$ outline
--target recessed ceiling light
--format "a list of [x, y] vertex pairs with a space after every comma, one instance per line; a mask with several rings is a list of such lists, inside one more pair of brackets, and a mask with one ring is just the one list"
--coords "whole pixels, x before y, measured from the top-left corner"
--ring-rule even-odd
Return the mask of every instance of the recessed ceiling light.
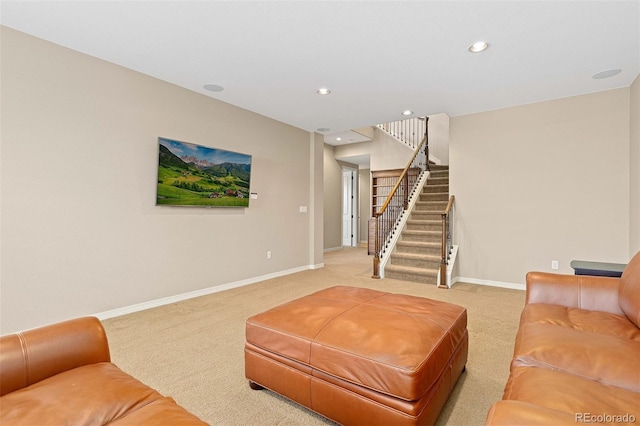
[[592, 76], [593, 79], [603, 79], [611, 77], [621, 73], [622, 69], [612, 69], [603, 71], [597, 73]]
[[327, 95], [331, 93], [331, 90], [325, 87], [324, 87], [317, 89], [316, 93], [320, 95]]
[[337, 137], [336, 140], [336, 141], [340, 141], [343, 139], [341, 137]]
[[472, 53], [479, 53], [485, 50], [489, 47], [488, 43], [484, 41], [479, 41], [474, 43], [467, 49]]
[[206, 90], [213, 92], [221, 92], [225, 89], [221, 86], [216, 84], [206, 84], [202, 87]]
[[402, 112], [402, 115], [407, 116], [414, 114], [412, 113], [414, 112], [410, 110], [406, 110]]

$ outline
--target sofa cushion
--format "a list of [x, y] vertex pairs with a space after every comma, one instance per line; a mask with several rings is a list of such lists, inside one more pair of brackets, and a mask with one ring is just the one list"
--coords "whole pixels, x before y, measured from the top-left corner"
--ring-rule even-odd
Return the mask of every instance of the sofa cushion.
[[630, 322], [627, 316], [598, 311], [594, 311], [549, 304], [536, 304], [527, 304], [521, 313], [521, 324], [534, 323], [555, 325], [588, 332], [607, 334], [627, 339], [640, 341], [640, 329]]
[[[176, 405], [170, 398], [166, 398], [154, 390], [127, 374], [111, 363], [102, 362], [79, 367], [53, 376], [27, 387], [0, 397], [0, 422], [3, 426], [16, 425], [59, 425], [63, 424], [78, 425], [103, 425], [111, 423], [140, 410], [154, 410], [168, 404]], [[204, 424], [196, 417], [180, 407], [182, 423]], [[152, 405], [157, 401], [163, 401], [162, 404]], [[175, 416], [175, 408], [171, 414]]]
[[550, 324], [536, 323], [525, 323], [520, 326], [516, 340], [512, 368], [523, 366], [541, 367], [554, 369], [600, 382], [604, 384], [621, 387], [636, 392], [640, 392], [640, 371], [637, 366], [640, 358], [640, 342], [619, 337], [614, 335], [582, 331], [567, 327]]
[[[508, 400], [516, 400], [576, 415], [587, 413], [602, 413], [623, 415], [629, 414], [640, 420], [640, 393], [612, 386], [605, 385], [596, 381], [546, 368], [528, 367], [517, 367], [512, 370], [505, 388], [503, 399]], [[604, 399], [603, 395], [608, 395]]]
[[165, 397], [153, 401], [140, 409], [129, 412], [109, 425], [120, 426], [139, 426], [143, 425], [162, 426], [179, 426], [198, 424], [206, 425], [206, 423], [202, 422], [179, 405], [171, 397]]
[[621, 308], [632, 322], [638, 327], [640, 327], [640, 252], [638, 252], [629, 263], [625, 269], [622, 275], [619, 288], [619, 303]]
[[520, 401], [510, 400], [502, 400], [493, 404], [487, 416], [486, 425], [499, 426], [576, 426], [575, 415], [541, 406]]

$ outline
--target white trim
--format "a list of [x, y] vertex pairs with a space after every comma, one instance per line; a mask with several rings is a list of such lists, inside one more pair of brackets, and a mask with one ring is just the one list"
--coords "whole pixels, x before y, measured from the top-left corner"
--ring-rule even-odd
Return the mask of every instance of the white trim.
[[98, 319], [103, 320], [149, 309], [182, 301], [227, 290], [232, 289], [283, 276], [311, 269], [316, 269], [324, 266], [324, 263], [314, 265], [310, 265], [291, 269], [269, 274], [203, 289], [140, 303], [95, 314]]
[[526, 285], [524, 284], [511, 283], [498, 281], [477, 279], [473, 278], [461, 277], [455, 277], [452, 284], [459, 282], [481, 285], [504, 288], [519, 290], [526, 291]]
[[[359, 213], [358, 209], [359, 191], [358, 183], [359, 183], [357, 167], [342, 165], [342, 209], [343, 213], [342, 224], [342, 242], [344, 247], [357, 247], [358, 243], [358, 225]], [[351, 218], [349, 222], [349, 228], [351, 236], [349, 240], [350, 244], [344, 244], [345, 240], [344, 239], [344, 210], [345, 205], [348, 205]], [[347, 172], [350, 178], [350, 185], [345, 185], [344, 177]], [[350, 199], [345, 199], [346, 196], [350, 196]]]
[[429, 157], [429, 161], [434, 163], [436, 165], [442, 165], [442, 160], [434, 156], [430, 153]]
[[[458, 249], [458, 245], [452, 245], [450, 256], [450, 260], [447, 266], [446, 271], [446, 287], [450, 289], [455, 281], [452, 281], [452, 276], [455, 263], [457, 256]], [[441, 270], [442, 269], [438, 268], [437, 282], [440, 286], [441, 278]]]
[[430, 171], [424, 171], [409, 198], [409, 201], [407, 209], [403, 211], [399, 217], [399, 221], [389, 242], [387, 250], [381, 253], [379, 269], [380, 278], [384, 278], [384, 270], [397, 243], [405, 227], [406, 223], [412, 212], [415, 204], [420, 197], [423, 188], [430, 174]]

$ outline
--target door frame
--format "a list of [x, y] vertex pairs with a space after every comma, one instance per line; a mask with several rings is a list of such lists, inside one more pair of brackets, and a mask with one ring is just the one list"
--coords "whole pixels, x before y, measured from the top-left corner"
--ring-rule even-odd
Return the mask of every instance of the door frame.
[[[342, 166], [342, 198], [341, 213], [343, 217], [341, 218], [342, 228], [341, 237], [343, 246], [357, 247], [358, 243], [358, 202], [359, 198], [358, 185], [358, 169], [353, 167]], [[345, 231], [344, 226], [345, 222], [344, 218], [345, 210], [349, 210], [351, 215], [350, 226], [350, 241], [346, 241], [345, 236]], [[348, 201], [349, 192], [352, 198]], [[348, 174], [351, 179], [345, 179]]]

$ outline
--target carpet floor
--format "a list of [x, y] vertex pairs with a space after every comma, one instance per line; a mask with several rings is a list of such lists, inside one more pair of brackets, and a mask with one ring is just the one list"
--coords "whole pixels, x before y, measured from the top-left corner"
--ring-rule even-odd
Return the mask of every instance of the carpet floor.
[[525, 296], [523, 291], [462, 283], [457, 283], [450, 289], [439, 289], [434, 286], [390, 279], [371, 279], [372, 259], [362, 247], [325, 253], [323, 268], [305, 271], [106, 320], [104, 324], [110, 344], [112, 361], [125, 371], [167, 396], [172, 397], [181, 405], [211, 425], [332, 425], [330, 421], [270, 391], [252, 391], [244, 375], [244, 326], [248, 317], [285, 302], [334, 285], [347, 285], [413, 295], [451, 302], [467, 308], [470, 340], [467, 367], [454, 389], [438, 420], [437, 425], [483, 425], [490, 405], [501, 397], [508, 376], [514, 341]]

